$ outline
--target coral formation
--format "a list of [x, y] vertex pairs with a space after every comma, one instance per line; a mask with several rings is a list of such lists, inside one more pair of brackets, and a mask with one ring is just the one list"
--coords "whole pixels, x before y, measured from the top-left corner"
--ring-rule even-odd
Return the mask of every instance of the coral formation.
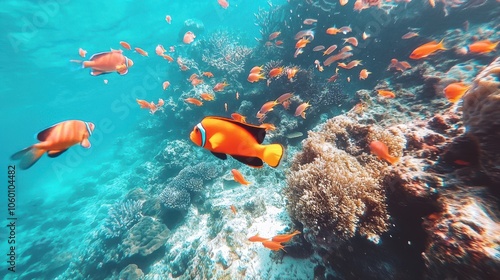
[[103, 229], [102, 227], [101, 233], [108, 239], [120, 237], [129, 229], [136, 223], [138, 222], [141, 217], [142, 201], [135, 201], [130, 199], [123, 202], [119, 202], [109, 208], [108, 216], [104, 222]]
[[169, 232], [168, 228], [163, 224], [151, 217], [143, 217], [140, 221], [135, 224], [127, 233], [124, 237], [124, 242], [120, 246], [126, 257], [129, 257], [138, 254], [144, 257], [151, 254], [162, 246], [168, 238]]

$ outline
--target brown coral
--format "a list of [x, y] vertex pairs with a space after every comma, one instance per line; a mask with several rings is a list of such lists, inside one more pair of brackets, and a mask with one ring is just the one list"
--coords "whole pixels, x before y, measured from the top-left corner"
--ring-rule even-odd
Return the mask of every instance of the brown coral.
[[498, 79], [500, 75], [500, 56], [476, 77], [471, 88], [464, 97], [463, 110], [463, 118], [465, 126], [468, 128], [468, 134], [476, 140], [480, 150], [479, 161], [483, 170], [493, 182], [500, 182], [500, 144], [500, 109], [500, 83]]

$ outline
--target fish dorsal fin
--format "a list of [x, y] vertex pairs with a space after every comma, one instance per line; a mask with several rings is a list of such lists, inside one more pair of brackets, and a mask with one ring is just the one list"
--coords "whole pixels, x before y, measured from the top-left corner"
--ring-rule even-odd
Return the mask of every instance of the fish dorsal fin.
[[93, 55], [88, 59], [91, 61], [92, 61], [98, 58], [99, 57], [109, 54], [109, 52], [100, 52], [102, 53], [97, 53]]
[[224, 142], [225, 138], [224, 134], [219, 132], [217, 132], [208, 139], [208, 141], [210, 144], [212, 149], [215, 149], [220, 146], [220, 144]]
[[59, 123], [43, 130], [37, 134], [36, 138], [40, 141], [46, 141], [46, 140], [50, 134], [53, 129], [58, 125], [59, 125]]
[[247, 131], [256, 139], [257, 143], [261, 144], [266, 136], [266, 129], [258, 126], [245, 123], [242, 123], [232, 119], [221, 117], [213, 116], [209, 116], [211, 117], [205, 117], [207, 118], [216, 119], [225, 121], [230, 122], [239, 126]]

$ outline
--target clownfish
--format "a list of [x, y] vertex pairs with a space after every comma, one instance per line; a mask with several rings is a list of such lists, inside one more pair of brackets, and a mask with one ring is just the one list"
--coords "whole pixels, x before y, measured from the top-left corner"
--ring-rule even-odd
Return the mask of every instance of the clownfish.
[[263, 161], [272, 167], [278, 166], [284, 154], [284, 147], [280, 144], [275, 144], [263, 145], [262, 143], [266, 134], [266, 130], [261, 127], [244, 123], [231, 119], [213, 116], [208, 116], [195, 126], [190, 134], [190, 138], [193, 143], [208, 150], [217, 157], [224, 160], [227, 159], [228, 154], [237, 160], [252, 167], [259, 168], [263, 166]]
[[[113, 51], [95, 54], [90, 57], [89, 61], [85, 61], [81, 62], [83, 68], [90, 68], [93, 70], [89, 73], [94, 76], [105, 74], [113, 72], [117, 72], [121, 75], [124, 75], [128, 73], [128, 69], [133, 66], [133, 61], [122, 54], [122, 50], [111, 50]], [[79, 62], [78, 60], [73, 62]]]
[[44, 153], [47, 152], [48, 156], [52, 158], [59, 156], [72, 146], [79, 143], [83, 148], [90, 148], [91, 145], [88, 139], [94, 130], [95, 126], [93, 123], [76, 120], [68, 120], [54, 125], [38, 133], [36, 138], [41, 141], [16, 153], [11, 156], [11, 160], [20, 160], [19, 168], [24, 170], [30, 168], [33, 164], [37, 162]]

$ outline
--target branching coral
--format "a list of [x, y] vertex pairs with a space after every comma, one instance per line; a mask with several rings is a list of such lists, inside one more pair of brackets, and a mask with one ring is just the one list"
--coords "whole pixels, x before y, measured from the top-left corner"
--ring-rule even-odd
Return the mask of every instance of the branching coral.
[[159, 196], [160, 200], [165, 207], [170, 210], [187, 210], [190, 205], [190, 194], [186, 190], [182, 188], [178, 188], [170, 186], [167, 186], [162, 192]]
[[305, 140], [302, 151], [296, 155], [287, 178], [288, 187], [285, 192], [288, 199], [288, 210], [291, 216], [308, 228], [318, 237], [329, 237], [332, 233], [341, 239], [347, 240], [352, 237], [358, 232], [362, 235], [375, 240], [379, 235], [388, 229], [388, 215], [385, 202], [385, 195], [380, 183], [385, 164], [367, 153], [367, 142], [376, 139], [388, 142], [392, 151], [397, 154], [401, 154], [405, 139], [395, 133], [385, 132], [379, 127], [360, 125], [346, 117], [337, 117], [327, 121], [320, 132], [310, 132], [309, 137]]
[[108, 216], [104, 222], [101, 232], [104, 236], [104, 237], [109, 239], [113, 238], [120, 237], [138, 221], [142, 216], [141, 211], [143, 202], [139, 201], [128, 200], [124, 202], [119, 202], [114, 205], [109, 209]]

